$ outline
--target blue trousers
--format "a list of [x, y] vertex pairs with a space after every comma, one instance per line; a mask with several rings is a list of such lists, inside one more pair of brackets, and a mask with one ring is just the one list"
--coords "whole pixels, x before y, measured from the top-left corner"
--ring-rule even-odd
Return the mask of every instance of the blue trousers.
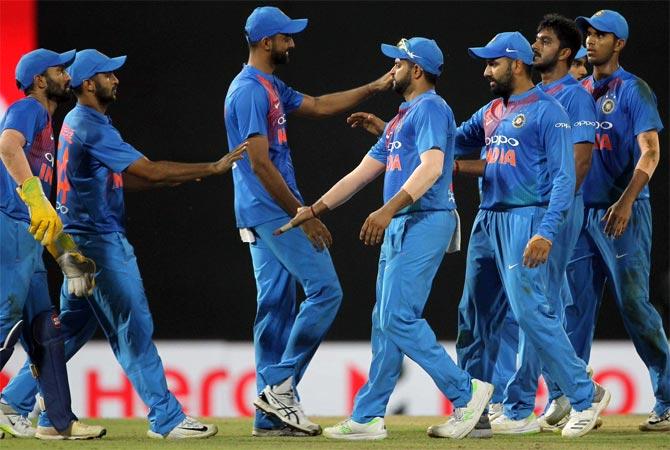
[[[584, 211], [583, 195], [576, 195], [572, 206], [568, 212], [565, 222], [554, 240], [551, 251], [552, 257], [547, 261], [549, 278], [552, 286], [549, 290], [547, 297], [562, 323], [564, 323], [564, 312], [566, 305], [571, 304], [572, 300], [567, 283], [566, 268], [572, 255], [582, 227]], [[519, 365], [509, 382], [505, 395], [504, 404], [504, 412], [506, 416], [515, 420], [521, 420], [530, 415], [534, 409], [539, 376], [543, 368], [538, 354], [522, 330], [519, 336]], [[550, 374], [545, 371], [544, 376], [550, 391], [549, 397], [553, 399], [561, 395], [560, 387], [553, 380]]]
[[[288, 221], [287, 217], [261, 224], [253, 228], [256, 240], [250, 247], [257, 289], [257, 311], [254, 326], [254, 337], [257, 389], [259, 393], [267, 385], [278, 384], [293, 375], [296, 386], [301, 379], [309, 363], [333, 322], [342, 300], [342, 291], [328, 250], [318, 252], [301, 229], [294, 229], [278, 237], [273, 236], [272, 232]], [[257, 411], [254, 426], [258, 428], [273, 428], [281, 425], [276, 420]], [[302, 285], [306, 298], [297, 309], [296, 284]]]
[[[517, 369], [517, 358], [519, 347], [519, 326], [510, 308], [507, 308], [507, 314], [505, 315], [504, 322], [500, 331], [500, 344], [493, 371], [492, 383], [494, 386], [494, 393], [490, 403], [503, 403], [507, 386]], [[507, 300], [496, 300], [496, 303]], [[501, 291], [500, 295], [503, 295]]]
[[[149, 409], [148, 416], [151, 430], [164, 435], [181, 422], [185, 417], [180, 404], [168, 389], [161, 360], [152, 339], [153, 323], [134, 251], [122, 233], [110, 233], [97, 235], [72, 235], [75, 241], [84, 254], [93, 259], [97, 264], [96, 285], [93, 295], [85, 300], [70, 296], [65, 285], [61, 291], [61, 313], [60, 318], [65, 339], [65, 355], [68, 360], [91, 338], [99, 324], [102, 328], [116, 357], [138, 394]], [[3, 397], [19, 412], [27, 415], [34, 407], [35, 383], [25, 365], [12, 380], [3, 393]], [[48, 417], [40, 416], [40, 424], [49, 425]]]
[[652, 233], [650, 200], [636, 200], [633, 206], [632, 213], [627, 229], [619, 239], [612, 239], [605, 235], [602, 219], [607, 209], [586, 208], [584, 225], [575, 250], [575, 254], [567, 272], [574, 303], [566, 309], [567, 329], [577, 351], [584, 360], [589, 358], [596, 318], [605, 284], [614, 297], [625, 327], [638, 353], [649, 371], [656, 402], [654, 410], [659, 415], [670, 408], [670, 352], [661, 317], [649, 300], [649, 280]]
[[361, 389], [356, 396], [352, 418], [361, 424], [379, 416], [385, 416], [387, 404], [400, 374], [405, 354], [429, 374], [440, 390], [457, 407], [464, 407], [471, 398], [471, 377], [464, 371], [459, 369], [438, 341], [428, 322], [422, 316], [434, 278], [456, 227], [455, 214], [451, 211], [436, 211], [410, 214], [394, 218], [385, 232], [379, 261], [376, 291], [376, 301], [372, 315], [372, 360], [367, 383]]
[[[525, 207], [501, 211], [480, 210], [474, 222], [468, 249], [465, 286], [459, 309], [459, 332], [457, 340], [458, 363], [474, 377], [487, 381], [491, 381], [500, 343], [500, 329], [509, 306], [512, 310], [520, 329], [538, 354], [542, 363], [570, 400], [574, 408], [579, 411], [590, 407], [594, 388], [587, 376], [585, 364], [576, 355], [550, 298], [554, 289], [549, 262], [533, 269], [523, 266], [523, 254], [527, 241], [535, 234], [546, 209], [539, 207]], [[549, 258], [556, 258], [552, 251]]]

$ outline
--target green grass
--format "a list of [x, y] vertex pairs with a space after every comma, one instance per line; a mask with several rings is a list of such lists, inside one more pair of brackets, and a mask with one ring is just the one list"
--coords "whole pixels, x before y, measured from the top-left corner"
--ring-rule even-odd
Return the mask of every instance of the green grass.
[[[638, 431], [637, 426], [645, 416], [605, 416], [603, 427], [579, 439], [569, 440], [552, 433], [544, 433], [527, 436], [496, 436], [491, 439], [482, 440], [466, 439], [462, 440], [432, 439], [426, 435], [426, 429], [429, 425], [442, 422], [443, 417], [421, 417], [393, 416], [387, 418], [388, 439], [375, 442], [343, 442], [328, 440], [322, 436], [311, 438], [251, 438], [252, 419], [212, 419], [219, 427], [219, 435], [205, 440], [177, 441], [156, 441], [146, 437], [147, 424], [146, 420], [87, 420], [91, 423], [104, 424], [109, 432], [102, 440], [76, 442], [68, 441], [55, 441], [45, 442], [32, 439], [17, 439], [7, 436], [0, 443], [0, 447], [4, 449], [116, 449], [227, 449], [251, 448], [256, 449], [306, 449], [347, 448], [356, 449], [367, 448], [390, 449], [451, 448], [468, 449], [472, 448], [504, 450], [541, 449], [637, 449], [670, 448], [670, 433], [643, 433]], [[318, 422], [324, 427], [335, 423], [342, 418], [318, 418]]]

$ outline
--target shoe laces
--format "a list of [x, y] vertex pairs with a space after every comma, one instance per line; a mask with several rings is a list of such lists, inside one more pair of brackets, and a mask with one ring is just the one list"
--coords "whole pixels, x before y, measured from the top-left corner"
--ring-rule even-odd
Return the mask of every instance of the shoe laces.
[[201, 423], [197, 420], [189, 416], [186, 416], [184, 420], [179, 424], [179, 427], [183, 427], [194, 428], [203, 427], [203, 424]]
[[7, 416], [14, 427], [26, 429], [27, 428], [32, 428], [32, 424], [30, 420], [26, 417], [20, 415], [16, 415], [12, 414]]

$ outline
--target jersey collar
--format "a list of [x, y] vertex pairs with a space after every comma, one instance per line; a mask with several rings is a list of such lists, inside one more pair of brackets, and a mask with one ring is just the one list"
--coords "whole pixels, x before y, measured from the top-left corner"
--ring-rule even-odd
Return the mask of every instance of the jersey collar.
[[567, 73], [564, 77], [547, 84], [545, 84], [541, 82], [537, 84], [537, 87], [543, 91], [546, 92], [554, 87], [559, 85], [562, 84], [570, 84], [571, 80], [574, 81], [574, 79], [570, 73]]
[[77, 103], [74, 109], [78, 109], [84, 113], [92, 116], [98, 120], [104, 123], [111, 123], [110, 117], [97, 111], [91, 107]]
[[399, 105], [399, 110], [404, 110], [409, 108], [415, 104], [421, 99], [425, 96], [430, 95], [436, 95], [436, 93], [434, 89], [429, 89], [409, 101], [402, 102], [400, 106]]
[[613, 78], [620, 77], [625, 73], [623, 67], [619, 66], [611, 75], [605, 78], [600, 80], [596, 80], [593, 76], [594, 75], [591, 76], [593, 81], [593, 87], [595, 88], [608, 84]]

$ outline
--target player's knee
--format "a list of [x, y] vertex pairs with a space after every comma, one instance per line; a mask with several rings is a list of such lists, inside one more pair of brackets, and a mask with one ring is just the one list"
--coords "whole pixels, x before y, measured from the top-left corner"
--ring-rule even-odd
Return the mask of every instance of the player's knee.
[[407, 335], [415, 318], [411, 317], [407, 317], [400, 313], [393, 311], [382, 315], [380, 322], [380, 328], [383, 333], [392, 339], [397, 336], [403, 336]]

